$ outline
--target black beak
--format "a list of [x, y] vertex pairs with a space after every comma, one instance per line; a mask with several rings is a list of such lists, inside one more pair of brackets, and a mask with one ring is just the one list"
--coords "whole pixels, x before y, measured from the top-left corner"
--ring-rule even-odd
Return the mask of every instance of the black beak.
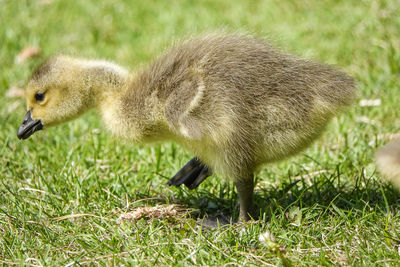
[[30, 136], [35, 132], [43, 129], [43, 125], [41, 121], [42, 120], [33, 120], [31, 116], [31, 112], [32, 111], [28, 110], [18, 130], [17, 135], [19, 139], [26, 139]]

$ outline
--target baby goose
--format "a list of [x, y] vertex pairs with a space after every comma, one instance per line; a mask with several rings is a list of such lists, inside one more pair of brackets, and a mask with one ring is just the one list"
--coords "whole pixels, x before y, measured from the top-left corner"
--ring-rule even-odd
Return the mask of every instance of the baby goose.
[[33, 74], [27, 88], [27, 113], [18, 131], [18, 138], [25, 139], [38, 130], [73, 119], [91, 108], [98, 109], [106, 126], [114, 135], [141, 143], [168, 140], [178, 143], [196, 155], [168, 184], [178, 186], [184, 182], [190, 188], [194, 188], [213, 172], [233, 180], [238, 191], [240, 208], [239, 220], [248, 220], [253, 214], [253, 173], [263, 164], [283, 159], [302, 150], [320, 135], [330, 118], [354, 99], [356, 91], [353, 79], [329, 66], [292, 56], [278, 50], [263, 41], [248, 36], [226, 35], [207, 35], [186, 41], [170, 50], [147, 67], [131, 75], [124, 69], [112, 63], [101, 61], [78, 59], [65, 56], [56, 56], [41, 65]]
[[379, 149], [376, 154], [376, 163], [379, 170], [387, 180], [393, 184], [396, 188], [400, 190], [400, 140], [395, 140], [397, 141], [393, 141]]

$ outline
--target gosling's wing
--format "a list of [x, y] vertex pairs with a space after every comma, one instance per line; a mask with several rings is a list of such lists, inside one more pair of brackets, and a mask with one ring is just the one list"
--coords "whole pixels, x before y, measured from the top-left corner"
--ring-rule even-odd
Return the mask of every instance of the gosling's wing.
[[177, 87], [173, 91], [167, 99], [165, 110], [165, 116], [171, 128], [184, 137], [190, 139], [201, 139], [203, 134], [201, 122], [199, 117], [195, 115], [199, 113], [199, 108], [204, 96], [205, 87], [203, 81], [199, 78], [192, 78], [184, 81]]

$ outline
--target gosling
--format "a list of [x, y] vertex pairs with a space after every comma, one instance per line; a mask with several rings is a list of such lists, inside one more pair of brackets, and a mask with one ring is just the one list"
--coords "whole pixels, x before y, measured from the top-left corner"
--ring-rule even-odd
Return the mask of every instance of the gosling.
[[176, 186], [184, 184], [193, 189], [213, 173], [232, 179], [237, 189], [240, 207], [239, 220], [246, 221], [254, 216], [253, 209], [254, 172], [263, 164], [280, 160], [297, 153], [312, 143], [321, 133], [330, 119], [337, 113], [352, 102], [356, 94], [355, 84], [352, 78], [329, 66], [287, 54], [274, 48], [264, 41], [250, 36], [216, 35], [202, 36], [188, 40], [174, 47], [148, 66], [130, 75], [127, 70], [113, 63], [103, 61], [79, 59], [66, 56], [56, 56], [46, 61], [35, 70], [27, 87], [27, 113], [18, 131], [18, 138], [26, 139], [36, 131], [76, 118], [93, 107], [98, 109], [107, 128], [116, 136], [140, 143], [160, 141], [174, 141], [196, 155], [167, 184]]
[[400, 190], [400, 140], [395, 140], [384, 146], [377, 151], [376, 156], [376, 162], [378, 169], [383, 176], [387, 181], [391, 182], [393, 186]]

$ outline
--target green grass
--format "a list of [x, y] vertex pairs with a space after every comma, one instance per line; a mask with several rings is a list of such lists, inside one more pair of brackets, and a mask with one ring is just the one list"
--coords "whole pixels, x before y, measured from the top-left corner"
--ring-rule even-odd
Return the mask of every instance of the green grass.
[[[373, 162], [374, 151], [388, 140], [387, 136], [400, 130], [399, 88], [400, 80], [400, 1], [275, 0], [255, 1], [226, 0], [142, 1], [55, 1], [43, 6], [40, 1], [0, 0], [0, 214], [0, 263], [22, 265], [132, 264], [145, 266], [150, 265], [278, 265], [282, 263], [272, 248], [260, 243], [257, 236], [267, 231], [271, 232], [287, 258], [294, 266], [341, 265], [365, 265], [396, 266], [400, 264], [400, 194], [381, 180]], [[211, 177], [195, 191], [166, 187], [165, 182], [192, 156], [173, 143], [143, 147], [113, 139], [105, 131], [94, 111], [77, 120], [36, 134], [24, 143], [16, 138], [16, 130], [25, 114], [24, 99], [4, 97], [6, 90], [13, 85], [24, 86], [34, 66], [53, 53], [66, 53], [88, 57], [111, 59], [133, 69], [145, 64], [177, 39], [216, 29], [237, 32], [249, 32], [269, 39], [276, 46], [301, 56], [337, 65], [356, 78], [359, 84], [361, 99], [382, 99], [382, 106], [361, 108], [358, 104], [332, 122], [323, 137], [302, 154], [277, 164], [267, 166], [257, 175], [256, 204], [261, 210], [260, 221], [215, 230], [203, 229], [195, 224], [197, 218], [220, 213], [238, 215], [236, 197], [232, 184], [219, 177]], [[178, 203], [192, 211], [180, 217], [117, 223], [119, 216], [139, 206]], [[20, 65], [14, 63], [15, 56], [27, 45], [37, 45], [43, 50], [41, 55]], [[56, 219], [71, 214], [89, 214], [78, 218]], [[362, 122], [359, 117], [367, 117], [371, 122]]]

